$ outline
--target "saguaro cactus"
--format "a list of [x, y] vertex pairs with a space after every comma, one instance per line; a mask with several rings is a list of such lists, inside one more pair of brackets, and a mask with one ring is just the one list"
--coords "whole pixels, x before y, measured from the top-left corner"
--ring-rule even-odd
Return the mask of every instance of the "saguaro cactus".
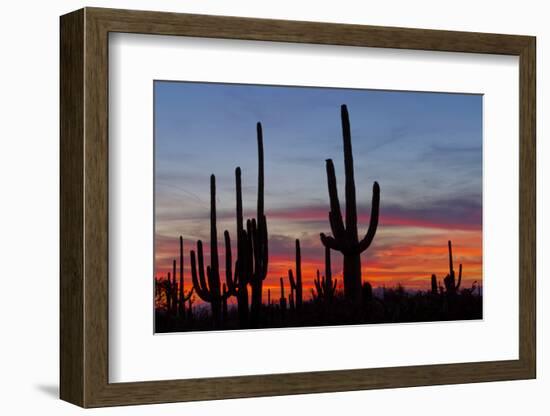
[[241, 182], [241, 170], [238, 166], [235, 171], [236, 187], [236, 212], [237, 234], [237, 259], [235, 263], [235, 269], [234, 278], [232, 275], [231, 243], [228, 231], [224, 232], [226, 249], [226, 277], [228, 292], [237, 297], [237, 303], [239, 322], [240, 328], [246, 328], [248, 325], [249, 314], [248, 295], [248, 285], [251, 272], [252, 250], [251, 241], [248, 237], [247, 233], [244, 229], [243, 220], [242, 193]]
[[280, 298], [279, 303], [281, 312], [281, 316], [284, 321], [286, 310], [286, 305], [287, 301], [285, 296], [284, 287], [284, 280], [282, 276], [280, 279]]
[[211, 175], [210, 185], [211, 193], [210, 197], [211, 201], [210, 210], [210, 266], [207, 266], [205, 275], [203, 249], [201, 240], [197, 241], [198, 267], [198, 274], [195, 256], [195, 252], [191, 250], [191, 265], [193, 286], [198, 296], [204, 301], [210, 303], [211, 307], [213, 322], [213, 326], [218, 329], [221, 325], [221, 321], [222, 303], [227, 294], [222, 293], [221, 288], [219, 269], [218, 247], [216, 217], [216, 193], [215, 176]]
[[292, 289], [288, 297], [289, 305], [289, 310], [293, 312], [294, 312], [296, 308], [295, 309], [294, 292]]
[[184, 273], [183, 238], [181, 235], [179, 238], [179, 274], [180, 272], [178, 291], [178, 314], [180, 318], [185, 319], [185, 304], [191, 297], [194, 291], [193, 286], [186, 294], [184, 286]]
[[173, 262], [172, 285], [172, 314], [175, 315], [177, 314], [178, 306], [178, 288], [176, 272], [176, 261], [174, 258]]
[[431, 294], [433, 295], [437, 295], [438, 293], [438, 285], [437, 278], [435, 274], [432, 274], [431, 277]]
[[337, 284], [337, 279], [332, 280], [331, 264], [330, 249], [327, 247], [325, 247], [325, 274], [321, 280], [319, 270], [317, 270], [317, 277], [314, 281], [316, 291], [315, 296], [317, 298], [323, 300], [328, 303], [332, 302], [335, 295]]
[[448, 242], [449, 264], [449, 273], [444, 279], [444, 283], [446, 290], [447, 294], [455, 294], [459, 289], [461, 284], [462, 276], [462, 264], [459, 265], [459, 269], [458, 280], [455, 285], [455, 272], [453, 266], [452, 248], [452, 244], [450, 240]]
[[172, 308], [172, 297], [173, 299], [172, 290], [171, 274], [168, 271], [167, 276], [167, 277], [165, 281], [165, 286], [166, 306], [166, 310], [170, 315]]
[[247, 220], [247, 231], [249, 239], [252, 244], [249, 282], [251, 286], [251, 325], [253, 328], [258, 327], [259, 323], [262, 303], [262, 292], [263, 282], [267, 276], [268, 262], [268, 236], [267, 223], [264, 211], [264, 166], [263, 143], [263, 136], [261, 123], [257, 123], [258, 164], [258, 184], [257, 207], [257, 214], [256, 219]]
[[374, 181], [369, 229], [363, 239], [359, 240], [358, 236], [356, 196], [350, 126], [348, 111], [346, 106], [342, 104], [341, 111], [345, 172], [345, 193], [346, 205], [345, 226], [342, 216], [339, 203], [335, 171], [332, 159], [326, 159], [326, 168], [330, 205], [329, 220], [333, 236], [327, 236], [322, 233], [320, 237], [323, 244], [329, 248], [342, 253], [344, 257], [344, 294], [347, 299], [357, 305], [361, 303], [361, 253], [368, 249], [374, 238], [378, 224], [379, 212], [380, 190], [378, 183]]
[[296, 294], [293, 297], [295, 301], [296, 309], [300, 310], [302, 306], [303, 298], [302, 282], [301, 261], [301, 254], [300, 243], [299, 239], [296, 239], [295, 244], [295, 261], [296, 275], [296, 279], [294, 279], [293, 271], [290, 268], [288, 271], [288, 276], [290, 284], [291, 290], [291, 295]]

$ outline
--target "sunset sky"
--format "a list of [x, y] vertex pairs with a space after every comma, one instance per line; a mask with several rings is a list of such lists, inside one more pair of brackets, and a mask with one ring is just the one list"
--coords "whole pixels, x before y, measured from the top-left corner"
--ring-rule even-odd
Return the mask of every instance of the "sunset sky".
[[[235, 167], [242, 167], [244, 217], [255, 217], [257, 182], [256, 122], [263, 124], [265, 161], [265, 207], [269, 231], [269, 274], [263, 286], [272, 288], [272, 296], [279, 297], [279, 277], [286, 276], [289, 267], [294, 268], [294, 240], [301, 240], [304, 293], [308, 299], [317, 268], [324, 274], [324, 249], [319, 238], [319, 232], [330, 233], [328, 219], [329, 203], [324, 159], [333, 158], [337, 174], [340, 202], [345, 213], [343, 160], [340, 106], [347, 103], [351, 122], [360, 237], [368, 227], [373, 181], [378, 181], [381, 189], [380, 218], [377, 234], [371, 246], [362, 256], [362, 277], [375, 287], [402, 284], [408, 289], [428, 290], [432, 272], [441, 280], [448, 271], [447, 240], [452, 240], [455, 264], [463, 263], [463, 284], [468, 288], [474, 280], [481, 282], [482, 264], [482, 95], [243, 85], [155, 81], [155, 276], [162, 279], [171, 268], [172, 260], [178, 256], [178, 236], [184, 237], [186, 287], [191, 288], [189, 254], [200, 238], [209, 248], [209, 180], [211, 173], [216, 175], [220, 264], [224, 264], [223, 231], [227, 229], [235, 241]], [[333, 274], [341, 284], [342, 262], [340, 253], [332, 252]]]

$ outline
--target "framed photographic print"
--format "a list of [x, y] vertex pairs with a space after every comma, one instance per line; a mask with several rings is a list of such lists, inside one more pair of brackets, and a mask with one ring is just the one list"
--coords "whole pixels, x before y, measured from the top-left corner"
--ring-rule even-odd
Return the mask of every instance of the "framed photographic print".
[[61, 16], [61, 398], [84, 407], [155, 403], [535, 378], [536, 372], [535, 285], [535, 37], [89, 8]]

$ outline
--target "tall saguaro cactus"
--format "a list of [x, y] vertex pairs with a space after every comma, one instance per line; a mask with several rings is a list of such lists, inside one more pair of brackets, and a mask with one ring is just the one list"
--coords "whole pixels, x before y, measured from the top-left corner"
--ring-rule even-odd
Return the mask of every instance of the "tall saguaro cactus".
[[216, 215], [216, 193], [215, 176], [211, 175], [210, 185], [211, 193], [210, 197], [211, 201], [210, 210], [210, 266], [207, 266], [205, 276], [203, 249], [201, 240], [197, 241], [198, 267], [198, 274], [195, 255], [195, 251], [191, 251], [191, 265], [193, 286], [199, 297], [204, 301], [210, 303], [214, 327], [218, 329], [221, 325], [222, 304], [224, 299], [229, 294], [223, 293], [220, 281], [217, 232]]
[[251, 272], [251, 259], [252, 253], [251, 242], [248, 237], [247, 232], [244, 228], [242, 198], [241, 173], [240, 166], [235, 169], [236, 191], [236, 212], [237, 234], [237, 259], [235, 263], [235, 273], [233, 278], [232, 274], [231, 243], [228, 231], [224, 232], [226, 249], [226, 277], [228, 292], [232, 295], [236, 296], [238, 312], [239, 324], [242, 329], [248, 326], [249, 315], [248, 294], [248, 285]]
[[459, 265], [458, 281], [456, 283], [455, 276], [455, 272], [453, 267], [452, 244], [450, 240], [448, 242], [449, 266], [449, 273], [444, 279], [444, 283], [446, 290], [447, 294], [453, 294], [457, 293], [460, 287], [462, 278], [462, 264]]
[[295, 261], [296, 275], [296, 279], [294, 279], [293, 271], [290, 268], [288, 271], [288, 276], [291, 288], [291, 291], [295, 291], [295, 298], [294, 298], [297, 311], [301, 309], [303, 300], [302, 280], [301, 263], [301, 254], [300, 243], [299, 239], [296, 239], [295, 244]]
[[346, 206], [345, 225], [340, 208], [334, 164], [331, 159], [326, 159], [326, 168], [330, 205], [329, 220], [333, 236], [320, 235], [322, 243], [329, 248], [342, 253], [344, 257], [344, 294], [347, 299], [357, 305], [361, 304], [361, 253], [367, 250], [373, 241], [378, 225], [379, 212], [380, 190], [378, 183], [374, 181], [370, 221], [367, 233], [360, 241], [358, 237], [356, 195], [349, 115], [346, 105], [341, 105], [341, 112], [345, 173], [345, 192]]
[[258, 179], [257, 212], [256, 219], [247, 220], [247, 234], [252, 244], [249, 280], [251, 288], [251, 298], [250, 323], [253, 328], [258, 327], [259, 323], [262, 304], [262, 292], [263, 282], [267, 276], [268, 262], [268, 236], [267, 223], [264, 211], [264, 165], [263, 138], [262, 127], [261, 123], [257, 123], [258, 166]]

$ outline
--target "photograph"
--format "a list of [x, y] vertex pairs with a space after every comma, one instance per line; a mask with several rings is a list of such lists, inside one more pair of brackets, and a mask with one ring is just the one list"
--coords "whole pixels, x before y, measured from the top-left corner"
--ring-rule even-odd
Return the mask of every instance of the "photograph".
[[483, 319], [482, 248], [482, 167], [483, 95], [476, 94], [191, 82], [156, 80], [154, 84], [154, 297], [155, 333], [198, 331], [471, 320]]

